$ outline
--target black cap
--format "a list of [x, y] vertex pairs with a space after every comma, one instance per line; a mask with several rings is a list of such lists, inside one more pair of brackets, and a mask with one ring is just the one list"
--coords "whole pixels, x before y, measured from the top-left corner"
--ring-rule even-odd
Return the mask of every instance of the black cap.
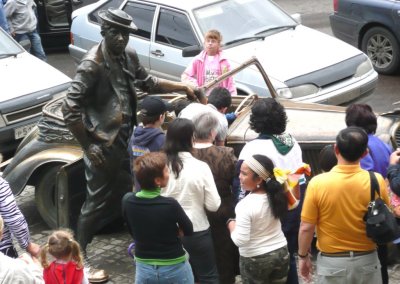
[[148, 96], [143, 99], [143, 100], [140, 105], [140, 111], [142, 115], [151, 116], [155, 116], [160, 115], [166, 112], [167, 111], [173, 111], [173, 105], [164, 101], [160, 98], [157, 96]]
[[103, 10], [98, 12], [99, 17], [104, 21], [114, 26], [125, 29], [131, 32], [133, 32], [137, 31], [137, 29], [136, 25], [132, 22], [132, 17], [125, 12], [119, 9], [110, 8], [107, 10]]

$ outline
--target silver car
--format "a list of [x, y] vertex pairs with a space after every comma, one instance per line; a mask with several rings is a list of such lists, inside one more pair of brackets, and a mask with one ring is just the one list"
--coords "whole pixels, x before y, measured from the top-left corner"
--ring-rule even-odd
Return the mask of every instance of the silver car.
[[[357, 49], [335, 38], [304, 26], [300, 24], [300, 16], [291, 17], [272, 1], [262, 0], [229, 0], [221, 1], [213, 0], [191, 1], [165, 0], [100, 0], [100, 1], [77, 10], [72, 15], [70, 54], [77, 62], [94, 45], [101, 40], [99, 11], [111, 7], [120, 8], [132, 16], [139, 30], [131, 35], [129, 45], [136, 49], [142, 64], [152, 75], [179, 81], [182, 73], [193, 58], [181, 56], [183, 51], [189, 55], [188, 50], [199, 52], [202, 48], [205, 32], [214, 28], [218, 29], [224, 37], [224, 51], [234, 68], [251, 56], [256, 56], [270, 76], [273, 85], [279, 97], [300, 101], [339, 105], [372, 93], [376, 87], [378, 76], [367, 56]], [[263, 87], [263, 80], [253, 68], [234, 75], [239, 95], [246, 95], [254, 93], [269, 97], [269, 91]]]
[[40, 117], [44, 105], [52, 99], [64, 95], [70, 84], [71, 79], [53, 67], [30, 54], [8, 34], [4, 30], [0, 28], [0, 78], [1, 82], [0, 87], [0, 153], [8, 155], [12, 153], [21, 141], [36, 124]]

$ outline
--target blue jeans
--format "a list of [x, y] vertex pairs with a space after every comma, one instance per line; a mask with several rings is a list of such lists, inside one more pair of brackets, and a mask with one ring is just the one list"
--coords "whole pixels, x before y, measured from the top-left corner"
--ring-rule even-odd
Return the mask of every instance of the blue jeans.
[[193, 284], [194, 280], [192, 270], [190, 265], [188, 261], [186, 261], [181, 263], [173, 265], [164, 265], [166, 266], [143, 264], [145, 263], [136, 262], [136, 270], [135, 283], [138, 284]]
[[29, 52], [40, 59], [44, 61], [48, 60], [47, 59], [44, 51], [42, 46], [41, 39], [36, 29], [34, 31], [22, 34], [16, 34], [14, 39], [18, 42], [27, 39], [29, 40], [31, 44], [31, 48], [27, 51]]

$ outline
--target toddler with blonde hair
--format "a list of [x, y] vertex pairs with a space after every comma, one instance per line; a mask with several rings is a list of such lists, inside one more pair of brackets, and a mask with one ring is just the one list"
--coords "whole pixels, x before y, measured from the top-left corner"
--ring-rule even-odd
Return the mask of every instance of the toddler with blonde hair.
[[[41, 249], [41, 263], [44, 269], [43, 272], [43, 276], [46, 284], [60, 283], [71, 284], [85, 284], [89, 283], [84, 272], [83, 257], [78, 242], [74, 240], [73, 235], [70, 231], [64, 230], [59, 230], [53, 232], [49, 237], [46, 245]], [[50, 264], [47, 259], [48, 254], [55, 258]]]

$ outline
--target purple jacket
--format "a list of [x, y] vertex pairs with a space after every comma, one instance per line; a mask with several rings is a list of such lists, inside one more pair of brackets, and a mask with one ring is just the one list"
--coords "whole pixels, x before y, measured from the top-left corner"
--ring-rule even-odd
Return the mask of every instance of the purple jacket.
[[[181, 76], [181, 82], [189, 82], [199, 87], [203, 86], [205, 83], [205, 64], [204, 64], [207, 53], [203, 50], [202, 52], [195, 57], [190, 65], [184, 71]], [[218, 75], [219, 76], [224, 73], [231, 70], [231, 68], [227, 58], [224, 56], [222, 50], [216, 55], [219, 59], [220, 71]], [[237, 95], [237, 93], [233, 77], [230, 77], [220, 83], [218, 86], [227, 88], [232, 95]]]
[[387, 174], [387, 169], [389, 165], [389, 158], [392, 151], [391, 147], [379, 139], [379, 138], [372, 134], [368, 134], [368, 146], [369, 152], [361, 161], [361, 167], [365, 170], [371, 170], [379, 173], [385, 178]]

